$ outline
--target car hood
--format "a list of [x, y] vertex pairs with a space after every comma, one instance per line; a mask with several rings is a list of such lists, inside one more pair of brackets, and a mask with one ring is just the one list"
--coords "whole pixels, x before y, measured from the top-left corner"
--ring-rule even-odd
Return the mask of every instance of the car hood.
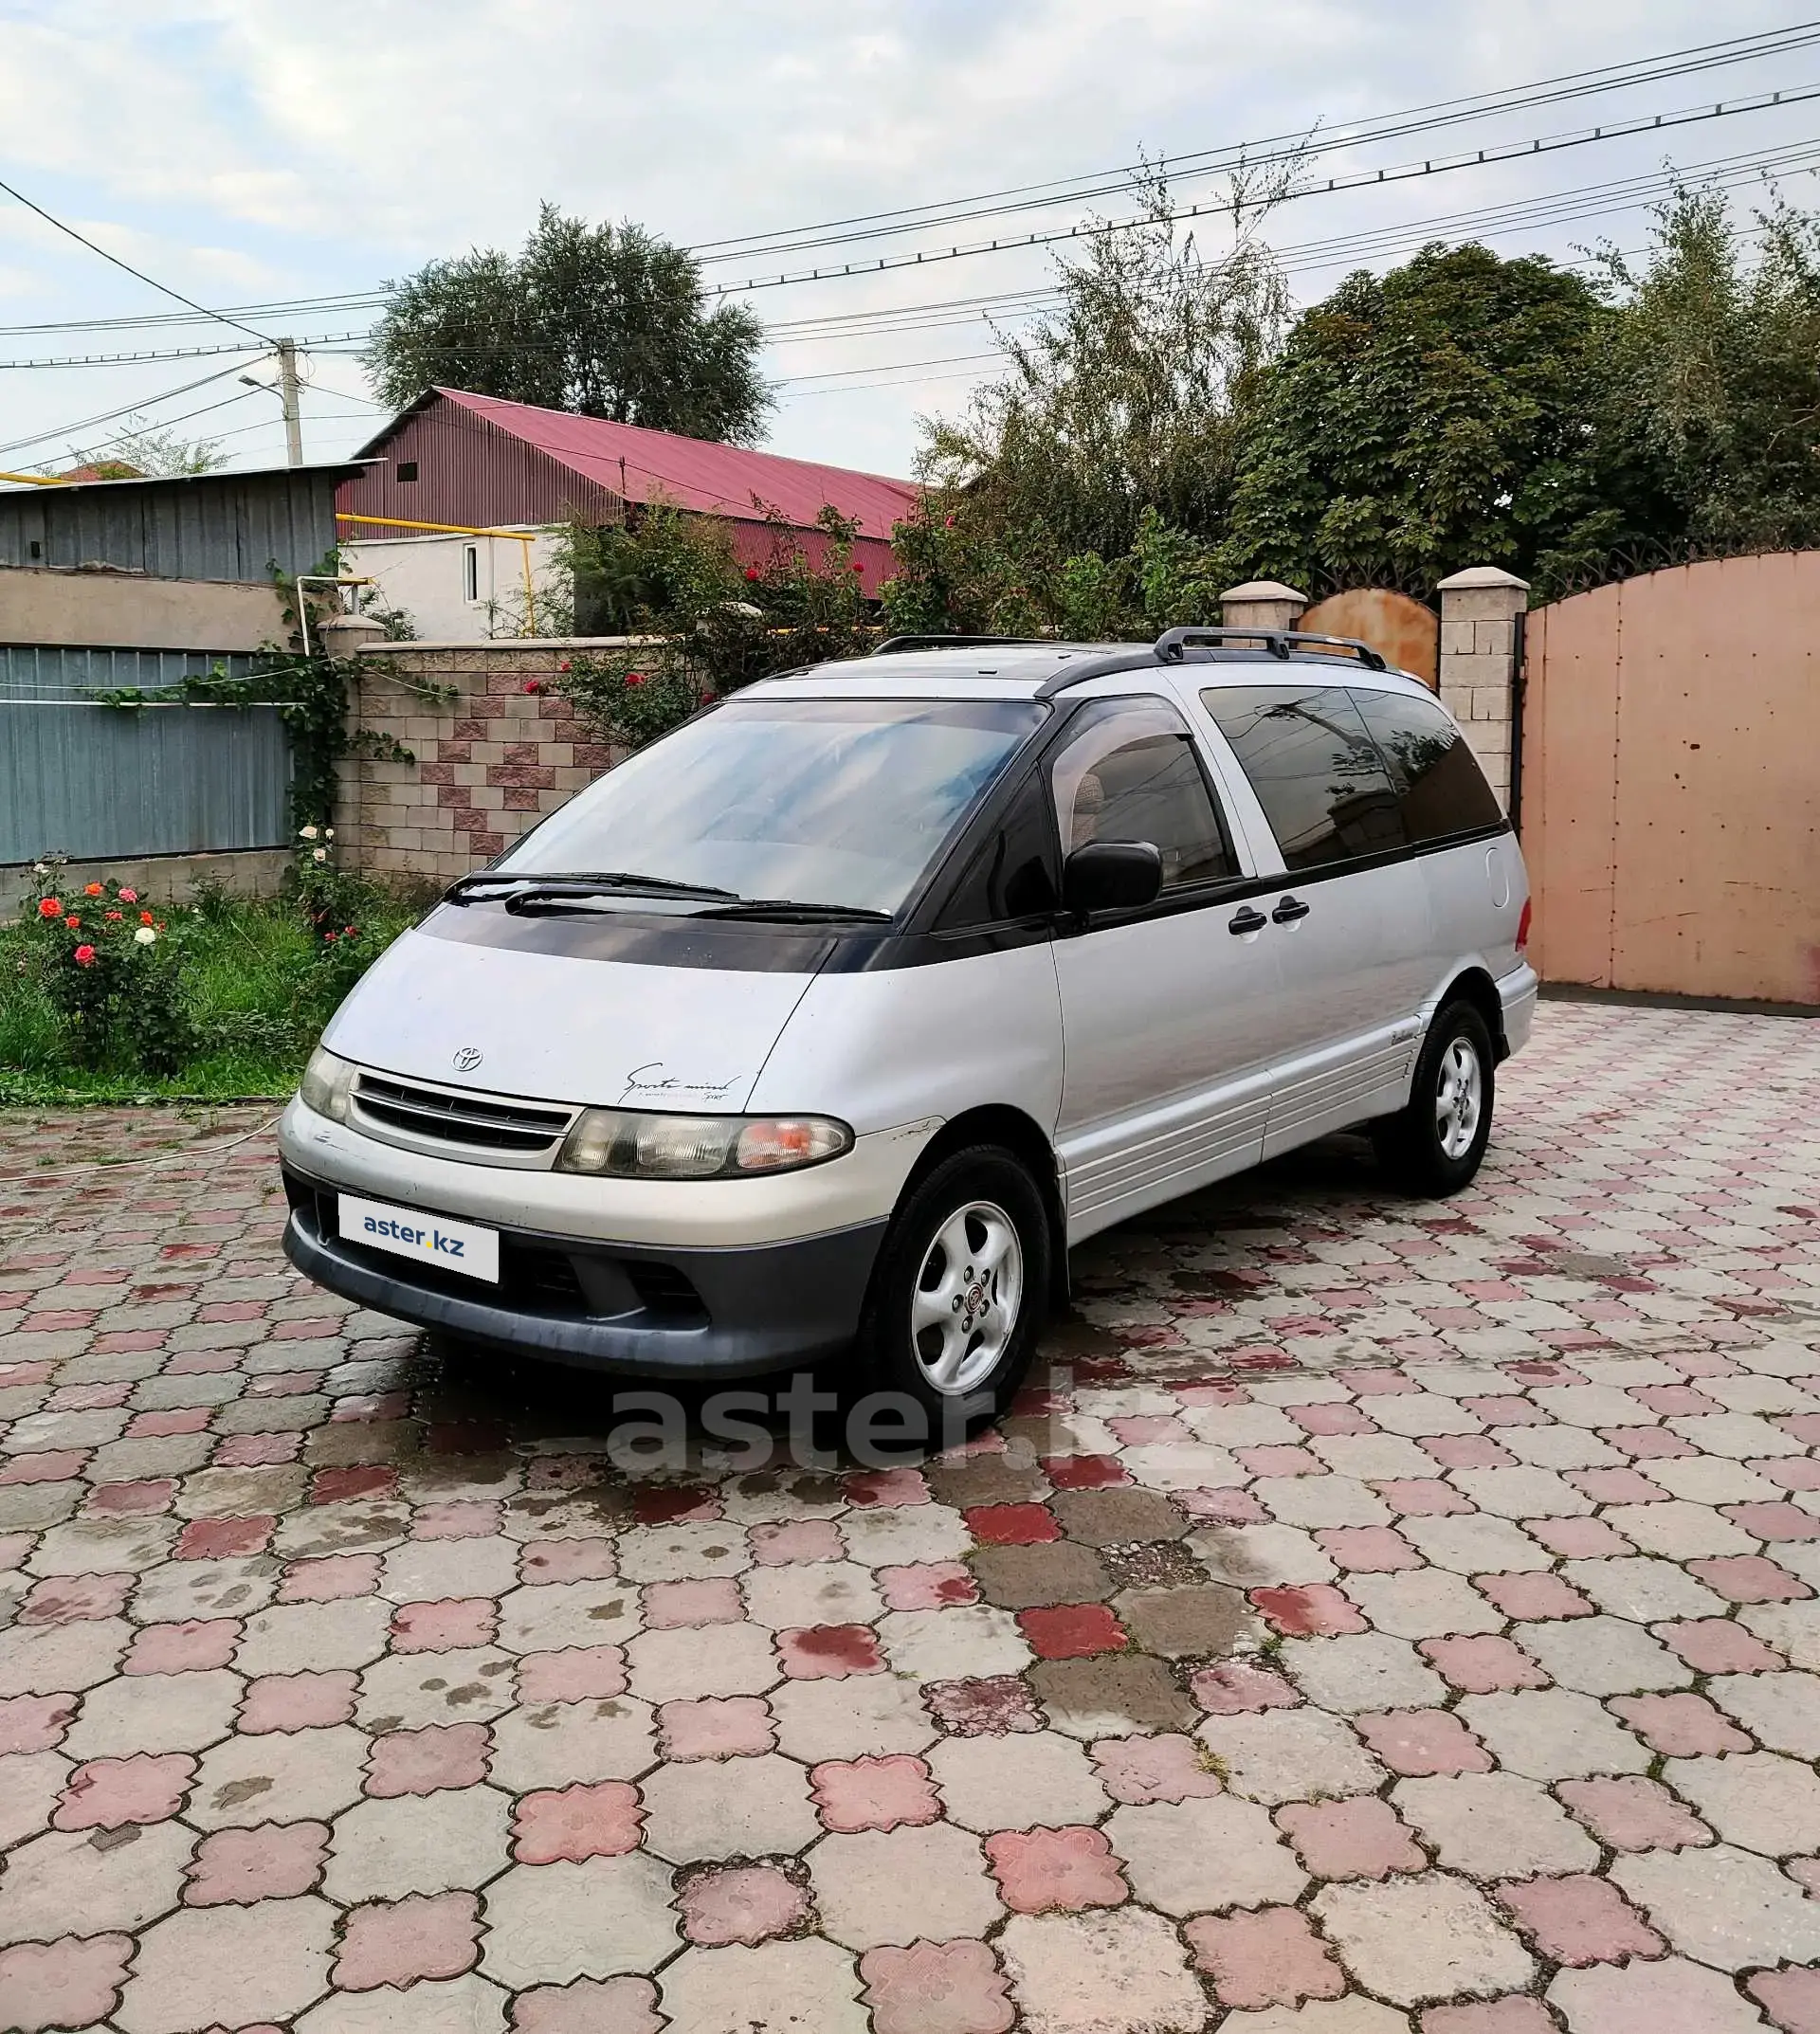
[[455, 1087], [573, 1103], [700, 1112], [740, 1112], [775, 1042], [814, 974], [627, 963], [466, 944], [410, 931], [395, 942], [367, 972], [329, 1025], [322, 1041], [330, 1050], [365, 1067]]

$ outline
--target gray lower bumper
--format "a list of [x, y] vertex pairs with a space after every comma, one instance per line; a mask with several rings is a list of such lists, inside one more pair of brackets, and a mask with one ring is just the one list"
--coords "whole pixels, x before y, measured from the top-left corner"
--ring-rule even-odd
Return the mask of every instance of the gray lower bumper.
[[528, 1230], [501, 1229], [501, 1279], [498, 1287], [375, 1252], [337, 1234], [333, 1189], [285, 1168], [284, 1182], [291, 1211], [282, 1243], [290, 1262], [318, 1285], [406, 1321], [577, 1367], [671, 1378], [758, 1374], [848, 1348], [856, 1333], [871, 1271], [887, 1225], [883, 1221], [791, 1242], [740, 1247], [667, 1249], [603, 1244]]

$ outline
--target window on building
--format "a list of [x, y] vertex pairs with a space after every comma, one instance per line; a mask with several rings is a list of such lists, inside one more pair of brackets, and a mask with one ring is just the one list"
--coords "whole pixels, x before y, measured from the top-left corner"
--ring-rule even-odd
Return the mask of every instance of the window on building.
[[464, 599], [470, 604], [477, 604], [480, 598], [479, 553], [477, 544], [467, 544], [463, 549], [463, 569]]
[[415, 483], [419, 477], [419, 462], [413, 461], [399, 462], [394, 470], [396, 480], [402, 483]]
[[1384, 693], [1359, 688], [1352, 695], [1387, 764], [1401, 804], [1405, 826], [1411, 841], [1420, 844], [1481, 830], [1502, 824], [1503, 813], [1468, 744], [1447, 713], [1432, 700], [1400, 693]]
[[1202, 695], [1203, 704], [1228, 739], [1261, 805], [1289, 870], [1305, 870], [1360, 859], [1408, 844], [1399, 802], [1384, 764], [1349, 693], [1343, 687], [1267, 685], [1208, 688]]
[[1194, 756], [1190, 732], [1173, 707], [1161, 700], [1109, 700], [1086, 707], [1050, 766], [1060, 841], [1065, 854], [1092, 841], [1150, 842], [1162, 855], [1164, 890], [1231, 877], [1236, 870], [1210, 795]]

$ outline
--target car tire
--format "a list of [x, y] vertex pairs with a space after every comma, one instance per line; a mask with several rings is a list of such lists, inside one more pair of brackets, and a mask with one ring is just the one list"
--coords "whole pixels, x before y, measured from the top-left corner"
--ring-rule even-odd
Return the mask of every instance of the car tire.
[[1489, 1031], [1481, 1011], [1465, 1001], [1447, 1004], [1432, 1021], [1417, 1061], [1409, 1104], [1400, 1112], [1374, 1124], [1372, 1134], [1381, 1169], [1400, 1190], [1420, 1197], [1447, 1197], [1464, 1188], [1477, 1174], [1489, 1139], [1495, 1101], [1495, 1057]]
[[1028, 1369], [1040, 1333], [1051, 1279], [1052, 1236], [1044, 1198], [1026, 1166], [1007, 1149], [978, 1145], [953, 1153], [913, 1186], [898, 1208], [875, 1266], [860, 1330], [865, 1380], [871, 1389], [908, 1395], [921, 1407], [931, 1448], [1005, 1410]]

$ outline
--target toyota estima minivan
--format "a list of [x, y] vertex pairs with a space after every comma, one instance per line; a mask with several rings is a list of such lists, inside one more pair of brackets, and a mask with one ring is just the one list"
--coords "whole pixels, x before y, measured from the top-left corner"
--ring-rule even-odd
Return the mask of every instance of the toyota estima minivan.
[[1514, 835], [1459, 729], [1430, 692], [1360, 644], [1176, 627], [1149, 646], [898, 638], [874, 654], [759, 681], [647, 747], [569, 802], [484, 871], [464, 879], [371, 970], [333, 1021], [282, 1124], [290, 1259], [323, 1286], [406, 1320], [568, 1363], [646, 1375], [746, 1375], [844, 1351], [869, 1384], [912, 1392], [930, 1412], [1001, 1405], [1021, 1374], [1072, 1244], [1132, 1215], [1337, 1130], [1365, 1127], [1400, 1187], [1445, 1195], [1474, 1176], [1491, 1130], [1496, 1065], [1528, 1037], [1538, 980], [1526, 961], [1528, 880]]

